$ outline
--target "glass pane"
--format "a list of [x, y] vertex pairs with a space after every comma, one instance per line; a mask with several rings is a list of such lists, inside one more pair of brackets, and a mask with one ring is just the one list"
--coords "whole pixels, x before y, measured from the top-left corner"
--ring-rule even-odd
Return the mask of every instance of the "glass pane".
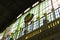
[[37, 29], [39, 26], [38, 25], [38, 21], [34, 22], [34, 25], [33, 30]]
[[34, 6], [34, 14], [38, 14], [39, 9], [39, 5], [38, 4], [35, 8]]
[[51, 17], [52, 21], [54, 20], [53, 13], [51, 13]]
[[40, 11], [42, 11], [42, 3], [38, 4], [40, 5]]
[[40, 24], [40, 28], [43, 24], [43, 23], [42, 21]]
[[42, 4], [42, 9], [45, 9], [46, 7], [46, 2], [45, 0]]
[[18, 37], [21, 37], [22, 35], [22, 31], [19, 31], [19, 33]]
[[34, 14], [33, 20], [36, 21], [37, 20], [38, 14], [36, 14], [35, 16]]
[[52, 0], [53, 3], [57, 2], [57, 0]]
[[48, 1], [46, 1], [46, 6], [45, 4], [46, 7], [45, 8], [49, 6]]
[[46, 13], [46, 9], [45, 9], [41, 11], [44, 13], [42, 14]]
[[24, 30], [25, 32], [26, 28], [23, 28], [22, 33], [23, 36], [24, 34]]
[[53, 2], [54, 9], [57, 9], [58, 7], [58, 5], [56, 1], [54, 4]]
[[20, 25], [21, 28], [24, 28], [25, 27], [25, 23], [23, 21]]
[[48, 4], [50, 7], [51, 3], [51, 0], [48, 0]]
[[51, 22], [51, 18], [50, 14], [46, 16], [48, 17], [47, 18], [49, 22]]
[[33, 29], [33, 24], [32, 24], [28, 26], [28, 33], [30, 33]]
[[40, 28], [43, 24], [43, 20], [46, 18], [44, 17], [40, 19]]
[[60, 7], [59, 9], [59, 14], [60, 12]]
[[56, 0], [58, 1], [58, 5], [60, 8], [60, 0]]
[[48, 8], [49, 9], [48, 13], [51, 12], [52, 8], [51, 4]]
[[58, 19], [59, 15], [58, 8], [55, 12], [56, 19], [57, 17]]
[[43, 15], [43, 12], [41, 10], [40, 15], [40, 19]]
[[45, 11], [46, 11], [47, 15], [49, 12], [48, 6]]

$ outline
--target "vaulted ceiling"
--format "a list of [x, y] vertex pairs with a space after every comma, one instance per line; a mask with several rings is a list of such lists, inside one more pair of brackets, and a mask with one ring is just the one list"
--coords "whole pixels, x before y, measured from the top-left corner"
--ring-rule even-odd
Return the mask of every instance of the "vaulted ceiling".
[[29, 7], [34, 3], [38, 1], [39, 0], [0, 0], [0, 32], [3, 32], [6, 28], [7, 26], [11, 24], [16, 17], [22, 12]]

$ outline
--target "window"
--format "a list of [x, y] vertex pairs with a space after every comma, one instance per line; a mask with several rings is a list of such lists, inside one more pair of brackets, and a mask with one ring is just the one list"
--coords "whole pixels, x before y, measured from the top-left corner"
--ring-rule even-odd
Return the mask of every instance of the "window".
[[42, 3], [38, 4], [40, 5], [40, 10], [41, 12], [43, 7], [41, 6], [43, 6]]
[[24, 34], [24, 30], [25, 32], [26, 28], [23, 28], [22, 33], [23, 36]]
[[39, 7], [39, 5], [35, 6], [37, 7], [32, 8], [29, 12], [33, 14], [34, 14], [34, 16], [32, 20], [34, 21], [38, 20], [36, 18], [38, 17]]
[[58, 5], [60, 8], [60, 0], [56, 0], [58, 1]]
[[21, 24], [20, 22], [20, 27], [23, 28], [25, 27], [25, 23], [23, 21]]
[[35, 23], [34, 21], [34, 25], [33, 30], [37, 29], [39, 27], [38, 22], [37, 20]]
[[28, 33], [30, 33], [33, 29], [33, 24], [32, 24], [28, 26]]
[[44, 15], [45, 12], [46, 14], [46, 9], [45, 9], [42, 11]]
[[44, 2], [40, 4], [40, 14], [41, 16], [39, 17], [42, 17], [44, 13], [50, 13], [52, 8], [51, 1], [52, 0], [48, 0], [44, 1]]
[[50, 13], [51, 17], [52, 22], [54, 19], [53, 13]]
[[48, 8], [48, 13], [50, 13], [52, 9], [52, 8], [51, 4]]
[[51, 4], [51, 0], [48, 0], [47, 3], [49, 7]]
[[57, 0], [52, 0], [53, 3], [57, 2]]
[[58, 7], [59, 11], [58, 11], [60, 14], [60, 7], [59, 9]]
[[56, 19], [57, 17], [58, 19], [59, 15], [58, 8], [55, 12]]
[[58, 7], [58, 5], [56, 1], [55, 3], [53, 3], [54, 10], [55, 9], [59, 8]]
[[49, 15], [51, 14], [47, 15], [47, 19], [50, 23], [51, 21], [51, 15]]
[[35, 16], [34, 14], [33, 20], [36, 21], [37, 20], [38, 14], [36, 14]]
[[46, 8], [46, 2], [45, 0], [42, 4], [42, 10]]
[[18, 38], [22, 36], [22, 31], [19, 31], [18, 34]]
[[41, 10], [40, 15], [40, 19], [43, 15], [43, 12]]
[[46, 18], [44, 17], [40, 19], [40, 28], [43, 24], [43, 20]]
[[58, 8], [58, 1], [56, 0], [52, 0], [54, 9]]

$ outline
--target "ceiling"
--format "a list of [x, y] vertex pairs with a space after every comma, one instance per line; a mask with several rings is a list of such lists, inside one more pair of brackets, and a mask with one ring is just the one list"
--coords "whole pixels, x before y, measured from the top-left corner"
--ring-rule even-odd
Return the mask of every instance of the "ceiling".
[[39, 0], [0, 0], [0, 33], [4, 31], [8, 25], [10, 25], [13, 21], [14, 20], [15, 20], [18, 15], [22, 12], [29, 7], [34, 3], [38, 1]]

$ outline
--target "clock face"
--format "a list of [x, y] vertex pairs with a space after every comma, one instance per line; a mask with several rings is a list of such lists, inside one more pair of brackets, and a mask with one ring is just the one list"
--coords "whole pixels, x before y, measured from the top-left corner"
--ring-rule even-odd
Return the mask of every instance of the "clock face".
[[25, 22], [27, 22], [31, 21], [34, 15], [32, 14], [28, 14], [25, 18]]

